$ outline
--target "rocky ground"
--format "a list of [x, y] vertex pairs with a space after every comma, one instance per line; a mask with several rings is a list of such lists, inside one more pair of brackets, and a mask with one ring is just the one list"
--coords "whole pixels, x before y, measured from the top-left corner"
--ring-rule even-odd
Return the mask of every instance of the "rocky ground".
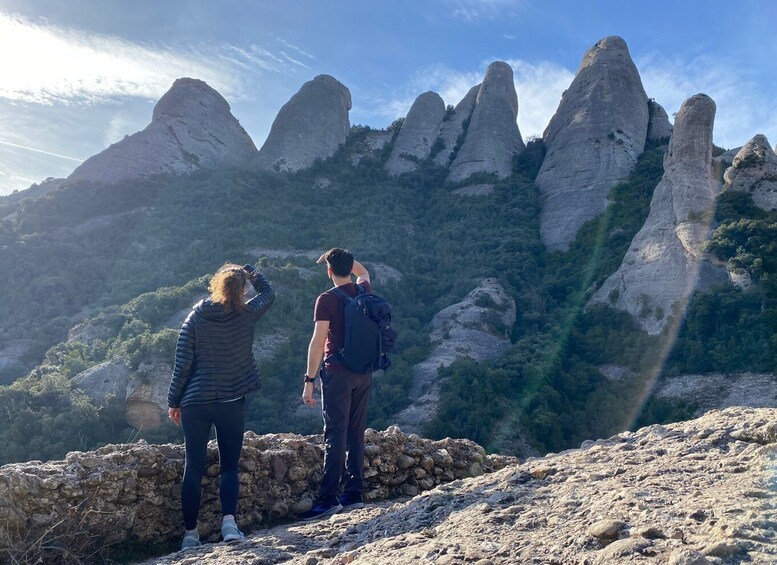
[[697, 420], [663, 426], [656, 425], [603, 440], [585, 442], [581, 448], [511, 466], [492, 474], [443, 485], [403, 503], [372, 505], [311, 524], [295, 523], [257, 532], [241, 543], [213, 544], [146, 562], [170, 565], [192, 565], [196, 563], [243, 564], [287, 563], [318, 564], [476, 563], [480, 565], [507, 563], [597, 564], [602, 563], [667, 563], [675, 565], [699, 565], [709, 563], [777, 563], [777, 409], [732, 408], [710, 412]]

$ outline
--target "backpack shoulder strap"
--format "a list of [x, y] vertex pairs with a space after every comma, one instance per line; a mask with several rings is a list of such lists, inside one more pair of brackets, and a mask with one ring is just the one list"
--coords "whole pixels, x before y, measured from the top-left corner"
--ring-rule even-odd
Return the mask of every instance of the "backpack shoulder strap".
[[334, 287], [330, 290], [343, 301], [346, 303], [350, 302], [350, 301], [352, 297], [351, 297], [341, 289], [337, 287]]

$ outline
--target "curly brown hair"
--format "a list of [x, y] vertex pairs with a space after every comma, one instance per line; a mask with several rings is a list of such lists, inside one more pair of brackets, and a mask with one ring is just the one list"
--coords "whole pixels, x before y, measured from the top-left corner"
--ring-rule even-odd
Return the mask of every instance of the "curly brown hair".
[[210, 293], [210, 299], [213, 303], [220, 304], [225, 310], [239, 312], [244, 310], [243, 294], [247, 280], [247, 273], [241, 266], [230, 263], [226, 263], [215, 273], [210, 282], [208, 289]]

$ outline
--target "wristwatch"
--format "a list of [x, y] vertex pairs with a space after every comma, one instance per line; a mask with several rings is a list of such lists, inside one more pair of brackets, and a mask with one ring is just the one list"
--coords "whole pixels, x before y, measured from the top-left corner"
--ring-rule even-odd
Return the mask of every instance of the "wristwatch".
[[304, 377], [304, 382], [307, 383], [312, 383], [315, 381], [315, 377], [310, 377], [306, 374]]

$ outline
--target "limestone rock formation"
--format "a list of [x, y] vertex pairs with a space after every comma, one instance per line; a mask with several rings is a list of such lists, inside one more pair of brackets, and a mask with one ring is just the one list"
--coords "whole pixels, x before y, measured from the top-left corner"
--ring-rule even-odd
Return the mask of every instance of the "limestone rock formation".
[[136, 429], [143, 430], [153, 429], [159, 426], [167, 416], [167, 396], [172, 368], [170, 363], [152, 359], [141, 363], [129, 381], [126, 392], [125, 411], [125, 417], [127, 422]]
[[316, 160], [331, 157], [346, 140], [350, 129], [349, 112], [352, 106], [350, 90], [330, 75], [319, 75], [305, 83], [295, 95], [281, 108], [272, 125], [271, 130], [255, 161], [258, 168], [282, 172], [292, 172], [310, 167]]
[[673, 127], [664, 108], [653, 99], [648, 99], [649, 120], [647, 134], [647, 139], [652, 141], [671, 138]]
[[724, 183], [723, 179], [725, 171], [733, 164], [733, 160], [742, 148], [741, 146], [726, 151], [717, 156], [713, 156], [713, 165], [714, 177]]
[[71, 381], [74, 386], [80, 389], [100, 408], [116, 400], [124, 409], [127, 423], [137, 429], [149, 430], [158, 427], [162, 422], [167, 410], [167, 394], [172, 368], [169, 363], [156, 360], [143, 361], [136, 371], [132, 371], [123, 357], [116, 357], [92, 367], [74, 376]]
[[200, 80], [182, 78], [175, 81], [172, 87], [159, 101], [154, 109], [151, 123], [143, 130], [127, 137], [87, 160], [68, 177], [67, 182], [84, 181], [99, 183], [116, 183], [121, 181], [140, 179], [160, 174], [183, 174], [206, 168], [246, 165], [257, 153], [252, 140], [231, 113], [229, 104], [219, 93]]
[[26, 366], [23, 360], [38, 343], [37, 341], [29, 339], [0, 340], [0, 385], [10, 384], [17, 378], [24, 375]]
[[713, 100], [704, 94], [697, 94], [684, 102], [677, 115], [673, 134], [664, 161], [664, 175], [654, 192], [648, 218], [632, 242], [618, 271], [609, 277], [591, 299], [592, 303], [605, 303], [630, 313], [644, 330], [651, 334], [658, 334], [671, 319], [680, 315], [690, 295], [704, 279], [711, 267], [702, 261], [702, 247], [708, 237], [718, 185], [712, 178], [711, 156], [713, 123], [716, 108]]
[[647, 427], [600, 440], [584, 442], [584, 447], [510, 466], [497, 472], [440, 486], [403, 503], [371, 505], [310, 524], [288, 524], [256, 532], [239, 544], [213, 544], [146, 562], [160, 565], [269, 563], [381, 565], [411, 563], [502, 565], [519, 563], [617, 565], [629, 563], [688, 565], [776, 562], [774, 480], [774, 453], [777, 443], [777, 409], [731, 409], [715, 411], [693, 421]]
[[437, 93], [429, 91], [418, 96], [409, 111], [396, 138], [390, 155], [384, 166], [391, 175], [396, 175], [415, 170], [418, 166], [417, 162], [430, 156], [432, 146], [438, 137], [445, 113], [445, 104], [442, 98]]
[[467, 295], [463, 301], [448, 307], [436, 314], [432, 322], [431, 340], [434, 348], [429, 356], [413, 368], [413, 389], [409, 397], [415, 399], [412, 404], [394, 417], [394, 422], [405, 431], [420, 432], [423, 423], [429, 420], [437, 411], [440, 389], [437, 372], [439, 367], [446, 367], [458, 359], [469, 358], [478, 361], [497, 357], [510, 346], [509, 335], [515, 322], [516, 308], [514, 301], [496, 279], [484, 279], [480, 285]]
[[632, 61], [625, 41], [619, 37], [611, 36], [600, 40], [585, 53], [571, 85], [564, 93], [560, 104], [543, 135], [547, 153], [536, 179], [542, 198], [540, 229], [542, 241], [549, 250], [565, 250], [583, 224], [601, 214], [608, 204], [607, 196], [612, 186], [629, 175], [644, 148], [649, 122], [648, 100], [635, 65]]
[[[180, 490], [184, 461], [184, 445], [153, 446], [141, 441], [135, 444], [107, 446], [92, 452], [70, 452], [64, 461], [20, 463], [0, 467], [0, 556], [18, 558], [27, 551], [28, 562], [55, 563], [104, 563], [102, 549], [109, 549], [111, 544], [130, 540], [140, 544], [180, 541]], [[283, 521], [309, 509], [316, 495], [322, 467], [322, 437], [288, 434], [259, 436], [249, 431], [245, 434], [239, 467], [240, 489], [238, 520], [243, 529], [263, 527]], [[468, 440], [431, 441], [390, 430], [386, 432], [367, 431], [365, 435], [365, 499], [369, 502], [415, 495], [438, 485], [499, 469], [517, 460], [505, 457], [487, 456], [481, 447]], [[216, 441], [209, 443], [199, 524], [203, 540], [218, 541], [221, 515], [218, 495], [219, 471]], [[40, 538], [51, 543], [34, 544]]]
[[455, 146], [460, 137], [464, 134], [471, 118], [476, 102], [479, 90], [481, 85], [479, 84], [470, 89], [464, 97], [455, 107], [453, 112], [443, 123], [440, 130], [439, 141], [441, 145], [441, 149], [433, 158], [434, 162], [439, 165], [447, 167], [450, 164]]
[[736, 155], [731, 166], [724, 173], [725, 189], [746, 192], [750, 193], [755, 204], [766, 211], [777, 210], [777, 155], [772, 149], [765, 135], [758, 134], [746, 143]]
[[512, 68], [505, 62], [495, 62], [490, 64], [486, 71], [483, 82], [479, 89], [464, 141], [451, 166], [447, 180], [453, 182], [461, 181], [478, 172], [496, 173], [501, 179], [511, 174], [513, 157], [525, 148], [517, 123], [518, 102], [514, 84]]

